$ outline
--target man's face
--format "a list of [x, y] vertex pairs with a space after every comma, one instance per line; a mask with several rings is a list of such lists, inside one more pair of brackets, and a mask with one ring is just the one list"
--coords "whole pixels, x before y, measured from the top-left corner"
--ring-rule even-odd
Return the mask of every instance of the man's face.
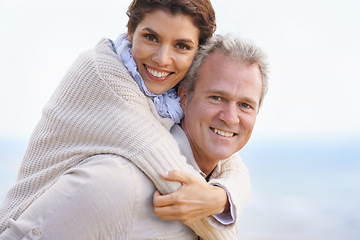
[[257, 65], [247, 65], [240, 62], [229, 59], [222, 52], [216, 51], [205, 60], [200, 68], [199, 75], [199, 79], [191, 99], [187, 95], [183, 88], [179, 88], [179, 94], [181, 98], [181, 105], [184, 111], [184, 118], [181, 125], [188, 138], [197, 163], [201, 169], [206, 173], [206, 166], [210, 166], [210, 172], [218, 162], [227, 158], [239, 150], [246, 144], [250, 137], [254, 126], [258, 110], [262, 87], [261, 73]]

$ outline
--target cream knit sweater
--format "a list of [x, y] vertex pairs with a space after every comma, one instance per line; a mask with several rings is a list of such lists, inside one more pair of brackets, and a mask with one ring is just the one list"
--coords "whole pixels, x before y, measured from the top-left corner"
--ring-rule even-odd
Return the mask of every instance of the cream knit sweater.
[[[77, 165], [90, 156], [102, 154], [114, 154], [122, 156], [134, 162], [154, 183], [157, 189], [164, 194], [171, 192], [179, 188], [179, 183], [165, 181], [160, 177], [159, 173], [175, 169], [200, 176], [191, 166], [187, 165], [185, 158], [181, 156], [176, 142], [169, 133], [169, 129], [173, 125], [173, 121], [159, 116], [150, 98], [146, 97], [141, 91], [113, 50], [110, 41], [103, 38], [95, 48], [82, 54], [68, 71], [53, 95], [43, 110], [43, 115], [32, 136], [23, 160], [15, 186], [11, 188], [0, 210], [0, 233], [5, 231], [8, 218], [15, 219], [34, 201], [56, 182], [59, 177], [72, 167]], [[224, 164], [222, 173], [217, 174], [219, 179], [212, 179], [211, 183], [219, 183], [228, 189], [235, 204], [246, 201], [249, 196], [249, 188], [248, 175], [246, 168], [233, 155], [233, 159]], [[214, 227], [221, 228], [210, 216], [209, 218], [197, 221], [191, 227], [196, 233], [204, 239], [236, 239], [235, 227], [218, 230]], [[244, 190], [241, 185], [235, 187], [233, 183], [239, 183], [244, 182]], [[238, 204], [241, 209], [243, 204]]]

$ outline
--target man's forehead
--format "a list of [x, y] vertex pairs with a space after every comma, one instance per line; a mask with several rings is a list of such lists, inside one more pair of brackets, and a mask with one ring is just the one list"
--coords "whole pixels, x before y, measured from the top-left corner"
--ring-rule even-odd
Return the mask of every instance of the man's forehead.
[[197, 85], [203, 89], [197, 89], [207, 92], [208, 94], [213, 93], [220, 96], [229, 96], [231, 95], [237, 98], [246, 98], [258, 103], [260, 100], [262, 86], [261, 73], [258, 65], [255, 64], [251, 65], [240, 60], [229, 57], [219, 51], [211, 54], [205, 61], [200, 69], [198, 83]]

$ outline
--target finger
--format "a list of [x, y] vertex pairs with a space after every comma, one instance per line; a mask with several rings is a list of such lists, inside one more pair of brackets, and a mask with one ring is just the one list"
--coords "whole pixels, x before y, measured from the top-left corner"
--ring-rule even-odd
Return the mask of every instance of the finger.
[[154, 208], [154, 212], [160, 219], [165, 220], [177, 220], [182, 222], [187, 225], [188, 224], [199, 219], [203, 218], [204, 216], [199, 213], [195, 212], [190, 212], [183, 209], [179, 209], [178, 207], [174, 206], [167, 206], [169, 207]]
[[191, 175], [181, 171], [173, 170], [162, 174], [161, 175], [165, 180], [172, 181], [176, 181], [184, 184], [189, 183], [194, 176]]
[[163, 197], [159, 191], [158, 190], [156, 191], [155, 192], [153, 196], [153, 203], [154, 207], [161, 207], [166, 205], [166, 201], [163, 200]]
[[174, 214], [174, 211], [172, 206], [170, 206], [158, 207], [154, 206], [154, 213], [159, 217], [164, 220], [168, 220], [173, 219], [172, 215]]
[[186, 211], [185, 207], [177, 206], [166, 206], [164, 207], [154, 207], [154, 213], [158, 216], [162, 218], [160, 219], [167, 220], [182, 220], [182, 219], [187, 217], [190, 213], [191, 216], [192, 212]]
[[154, 192], [153, 199], [154, 200], [158, 199], [161, 195], [162, 194], [158, 191], [160, 190], [157, 190]]
[[172, 194], [165, 195], [161, 195], [161, 194], [158, 190], [154, 193], [153, 198], [153, 203], [154, 207], [163, 207], [173, 205], [174, 200], [172, 200]]

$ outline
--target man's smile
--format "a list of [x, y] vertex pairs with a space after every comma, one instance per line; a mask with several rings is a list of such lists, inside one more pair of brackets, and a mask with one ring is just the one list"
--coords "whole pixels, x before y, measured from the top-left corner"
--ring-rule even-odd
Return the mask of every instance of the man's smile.
[[229, 132], [221, 130], [215, 128], [211, 128], [210, 126], [211, 132], [212, 130], [215, 134], [225, 137], [232, 137], [238, 134], [230, 132]]

